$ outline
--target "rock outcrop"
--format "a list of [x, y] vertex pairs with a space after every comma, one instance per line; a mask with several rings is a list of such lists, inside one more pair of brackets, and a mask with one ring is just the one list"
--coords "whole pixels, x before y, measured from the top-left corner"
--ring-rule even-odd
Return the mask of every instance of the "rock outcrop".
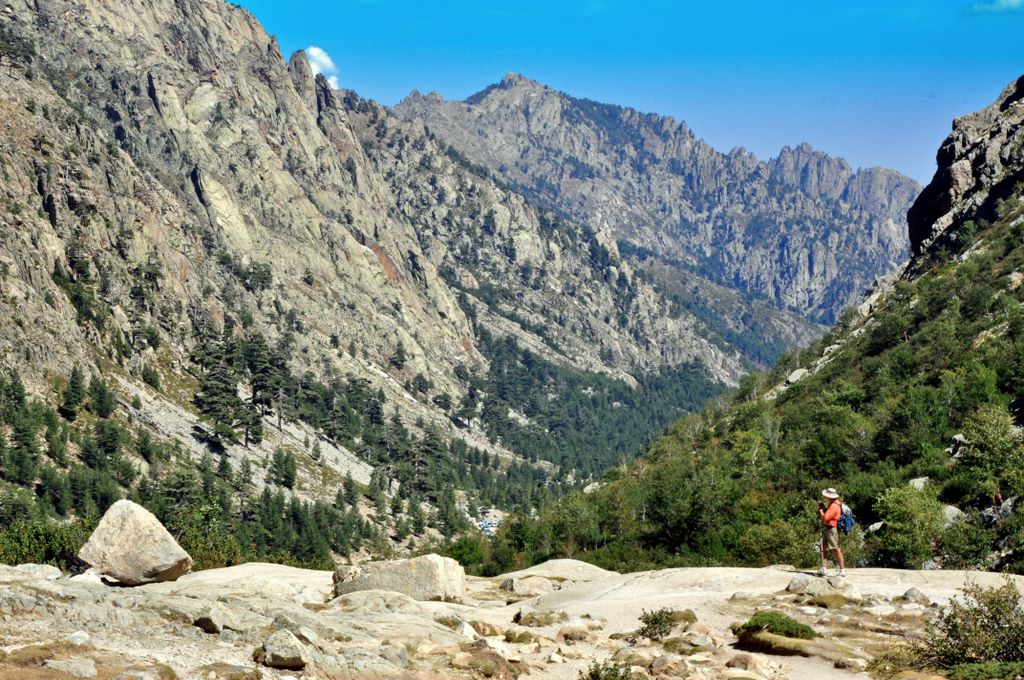
[[1009, 197], [1024, 178], [1024, 75], [1006, 87], [993, 104], [981, 110], [956, 119], [952, 131], [937, 152], [937, 173], [908, 212], [909, 234], [915, 254], [921, 254], [938, 241], [955, 249], [958, 242], [970, 240], [957, 233], [946, 233], [951, 226], [969, 220], [992, 220], [999, 203]]
[[397, 592], [422, 601], [459, 601], [465, 596], [465, 572], [462, 566], [453, 559], [431, 554], [409, 559], [365, 563], [358, 566], [341, 566], [334, 573], [334, 595], [339, 596], [363, 590], [380, 590]]
[[99, 573], [123, 584], [131, 586], [162, 581], [173, 581], [190, 571], [193, 563], [191, 557], [180, 546], [155, 516], [144, 508], [129, 500], [120, 500], [110, 506], [85, 544], [78, 553], [78, 557]]
[[394, 109], [406, 119], [419, 120], [473, 162], [481, 165], [542, 203], [556, 208], [674, 266], [676, 277], [690, 272], [829, 322], [847, 305], [858, 300], [871, 280], [895, 268], [907, 255], [905, 213], [921, 186], [895, 171], [878, 168], [853, 170], [845, 160], [827, 156], [805, 144], [782, 150], [779, 156], [763, 163], [740, 148], [722, 154], [699, 139], [687, 125], [669, 118], [569, 96], [512, 73], [502, 81], [463, 101], [446, 101], [436, 95], [412, 94]]
[[[1003, 584], [1003, 576], [995, 573], [869, 569], [851, 570], [850, 580], [863, 594], [863, 601], [827, 599], [809, 592], [784, 591], [798, 573], [782, 569], [695, 568], [619, 574], [560, 559], [532, 569], [564, 587], [524, 603], [494, 603], [493, 595], [512, 574], [491, 578], [467, 577], [462, 603], [419, 602], [398, 593], [371, 589], [333, 598], [330, 572], [254, 563], [187, 574], [177, 581], [144, 585], [129, 590], [66, 577], [50, 580], [36, 570], [0, 566], [0, 638], [4, 639], [0, 678], [34, 677], [42, 671], [103, 678], [294, 678], [299, 671], [309, 678], [362, 677], [466, 677], [473, 672], [507, 679], [526, 672], [552, 678], [576, 678], [596, 660], [613, 659], [653, 678], [668, 675], [706, 680], [782, 680], [793, 677], [853, 680], [869, 656], [890, 643], [894, 634], [920, 632], [941, 605], [969, 580], [985, 587]], [[821, 633], [829, 643], [799, 646], [798, 657], [735, 651], [729, 625], [765, 608], [778, 610]], [[641, 613], [665, 607], [675, 611], [670, 636], [660, 641], [637, 637]], [[233, 621], [218, 633], [205, 632], [189, 623], [204, 616]], [[808, 576], [797, 590], [832, 585]], [[739, 587], [746, 591], [743, 598], [731, 597]], [[516, 616], [529, 607], [531, 616]]]

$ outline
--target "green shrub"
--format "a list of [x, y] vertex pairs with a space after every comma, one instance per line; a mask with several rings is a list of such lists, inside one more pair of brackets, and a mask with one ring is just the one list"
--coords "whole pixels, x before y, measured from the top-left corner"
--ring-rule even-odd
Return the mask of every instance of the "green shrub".
[[79, 520], [68, 523], [59, 523], [41, 519], [25, 522], [17, 522], [0, 530], [0, 563], [14, 565], [26, 563], [48, 564], [57, 567], [66, 572], [74, 571], [81, 564], [77, 557], [77, 553], [90, 535], [96, 523]]
[[996, 662], [1024, 662], [1024, 606], [1021, 601], [1021, 593], [1007, 575], [1001, 587], [985, 588], [975, 583], [969, 583], [962, 588], [963, 596], [955, 598], [942, 610], [937, 620], [928, 627], [921, 645], [922, 656], [925, 660], [938, 666], [951, 667], [958, 664]]
[[950, 669], [949, 680], [1013, 680], [1018, 677], [1024, 676], [1024, 662], [988, 662], [983, 663], [959, 664]]
[[942, 506], [929, 490], [919, 490], [906, 486], [890, 487], [877, 498], [875, 507], [880, 519], [886, 523], [878, 534], [875, 545], [875, 557], [880, 563], [901, 567], [916, 568], [932, 557], [932, 546], [942, 532], [944, 521]]
[[984, 563], [990, 552], [995, 535], [994, 531], [985, 528], [982, 523], [980, 515], [977, 511], [971, 511], [964, 517], [958, 520], [943, 532], [939, 542], [945, 558], [943, 564], [944, 568], [963, 569], [977, 568]]
[[799, 639], [812, 639], [820, 636], [813, 629], [781, 613], [772, 611], [763, 611], [753, 615], [747, 622], [734, 627], [733, 632], [741, 639], [759, 632], [768, 632], [785, 637]]
[[653, 640], [659, 641], [667, 637], [671, 632], [675, 624], [674, 611], [668, 608], [663, 608], [656, 611], [643, 611], [639, 618], [643, 625], [637, 631], [638, 636], [649, 638]]
[[579, 680], [630, 680], [632, 676], [630, 669], [624, 665], [617, 664], [611, 661], [608, 661], [603, 663], [593, 662], [589, 668], [585, 671], [580, 671], [578, 676]]

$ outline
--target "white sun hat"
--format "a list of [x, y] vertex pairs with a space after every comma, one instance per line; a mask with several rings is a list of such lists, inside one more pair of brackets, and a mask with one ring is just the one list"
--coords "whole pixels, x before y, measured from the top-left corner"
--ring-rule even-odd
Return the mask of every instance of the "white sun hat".
[[825, 498], [832, 499], [838, 499], [839, 495], [835, 488], [830, 487], [823, 490], [822, 494]]

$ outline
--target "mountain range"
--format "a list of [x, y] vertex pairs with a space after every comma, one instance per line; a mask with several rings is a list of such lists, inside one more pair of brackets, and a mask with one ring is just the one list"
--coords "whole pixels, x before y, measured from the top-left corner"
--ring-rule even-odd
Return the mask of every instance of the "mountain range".
[[418, 120], [474, 163], [485, 167], [535, 201], [594, 228], [607, 230], [643, 257], [673, 265], [667, 281], [696, 275], [816, 321], [831, 324], [879, 276], [894, 270], [909, 255], [905, 213], [921, 188], [915, 181], [892, 170], [871, 168], [854, 171], [844, 159], [829, 157], [805, 144], [783, 149], [777, 157], [762, 162], [739, 147], [725, 154], [704, 143], [683, 121], [566, 95], [514, 73], [462, 101], [446, 101], [438, 95], [413, 92], [394, 109], [409, 120]]

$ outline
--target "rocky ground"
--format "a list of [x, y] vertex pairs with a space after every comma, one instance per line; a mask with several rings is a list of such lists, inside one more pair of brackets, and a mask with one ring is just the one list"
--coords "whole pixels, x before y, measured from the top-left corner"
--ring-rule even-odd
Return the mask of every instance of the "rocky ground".
[[[807, 679], [864, 677], [862, 669], [875, 652], [923, 626], [929, 617], [970, 579], [989, 586], [999, 582], [999, 574], [946, 571], [851, 570], [849, 579], [821, 579], [784, 567], [760, 569], [700, 568], [619, 574], [571, 560], [559, 560], [497, 578], [467, 577], [462, 602], [419, 602], [397, 592], [366, 590], [333, 597], [332, 573], [268, 564], [250, 564], [189, 574], [175, 581], [128, 588], [110, 586], [91, 573], [69, 577], [48, 566], [0, 567], [0, 677], [29, 679], [83, 677], [114, 679], [340, 677], [371, 675], [413, 677], [457, 676], [574, 678], [594, 661], [612, 660], [632, 667], [640, 677]], [[749, 653], [737, 649], [729, 626], [764, 608], [776, 608], [815, 628], [824, 637], [789, 649], [789, 655]], [[662, 643], [635, 636], [643, 609], [693, 610], [696, 623], [681, 621]]]

